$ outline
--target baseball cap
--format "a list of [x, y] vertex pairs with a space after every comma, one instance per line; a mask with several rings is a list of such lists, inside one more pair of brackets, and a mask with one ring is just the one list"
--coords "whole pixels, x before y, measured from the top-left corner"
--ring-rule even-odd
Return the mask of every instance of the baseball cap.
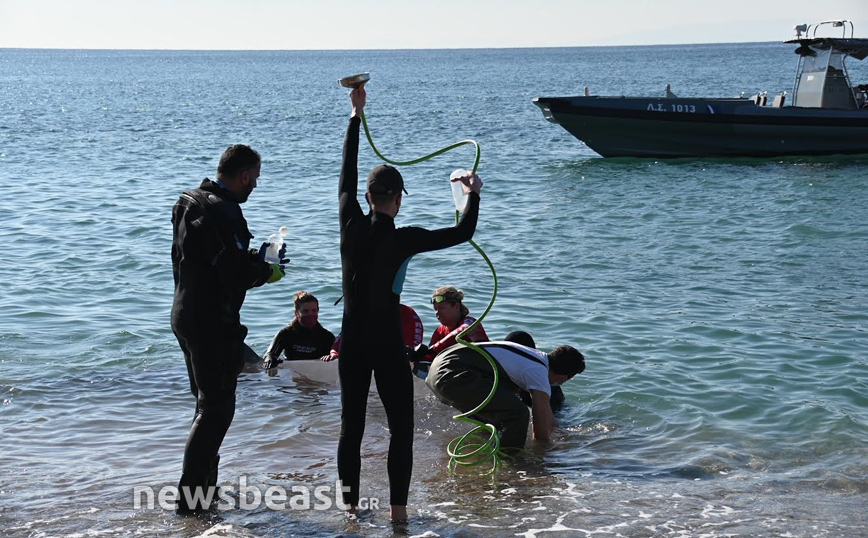
[[367, 191], [374, 194], [396, 194], [402, 191], [407, 194], [402, 177], [397, 169], [387, 164], [376, 166], [370, 173], [367, 180]]

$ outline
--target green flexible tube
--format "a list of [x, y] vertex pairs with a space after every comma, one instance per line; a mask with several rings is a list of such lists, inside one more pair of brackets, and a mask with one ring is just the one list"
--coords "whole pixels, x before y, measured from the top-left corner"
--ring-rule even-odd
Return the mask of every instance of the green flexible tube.
[[471, 144], [475, 147], [475, 159], [472, 171], [475, 173], [478, 167], [481, 155], [479, 145], [473, 140], [464, 140], [443, 148], [432, 153], [419, 158], [408, 161], [394, 161], [389, 159], [382, 155], [375, 145], [370, 134], [370, 131], [366, 121], [366, 117], [362, 109], [361, 116], [361, 120], [364, 127], [365, 133], [368, 141], [375, 154], [384, 161], [390, 164], [398, 166], [412, 165], [425, 161], [461, 146]]
[[[469, 243], [479, 252], [490, 268], [493, 279], [493, 293], [488, 306], [481, 316], [472, 324], [456, 336], [456, 341], [476, 351], [486, 358], [493, 370], [494, 374], [492, 389], [486, 398], [475, 408], [465, 413], [459, 414], [451, 417], [455, 420], [471, 424], [475, 427], [462, 437], [454, 438], [447, 446], [447, 452], [450, 457], [449, 467], [450, 471], [454, 471], [458, 465], [467, 466], [472, 466], [491, 461], [492, 465], [489, 472], [495, 471], [499, 465], [502, 459], [511, 457], [500, 449], [498, 432], [495, 427], [472, 418], [473, 415], [479, 412], [491, 401], [497, 389], [499, 378], [499, 371], [493, 357], [483, 349], [471, 342], [464, 340], [464, 336], [470, 333], [479, 325], [493, 306], [497, 293], [497, 275], [492, 263], [482, 249], [470, 239]], [[486, 430], [489, 434], [487, 439], [479, 434]], [[460, 214], [456, 210], [456, 223]]]
[[[498, 386], [499, 372], [493, 357], [480, 347], [462, 338], [471, 332], [481, 323], [493, 306], [497, 293], [497, 276], [493, 265], [485, 253], [472, 239], [468, 241], [476, 249], [488, 265], [493, 278], [493, 293], [487, 308], [475, 322], [456, 336], [456, 341], [480, 353], [490, 364], [494, 373], [494, 382], [490, 392], [483, 402], [470, 411], [453, 416], [454, 420], [469, 423], [475, 427], [466, 434], [453, 439], [447, 446], [447, 452], [450, 457], [448, 468], [453, 471], [459, 466], [472, 466], [491, 461], [492, 465], [489, 472], [493, 472], [504, 458], [511, 457], [500, 449], [497, 429], [493, 425], [484, 423], [470, 417], [482, 410], [492, 399]], [[475, 159], [472, 169], [473, 174], [477, 171], [481, 156], [480, 147], [474, 140], [464, 140], [448, 146], [422, 157], [407, 161], [393, 161], [382, 155], [373, 142], [363, 110], [360, 115], [367, 139], [375, 154], [385, 162], [398, 166], [413, 165], [427, 160], [464, 145], [472, 144], [475, 148]], [[457, 210], [455, 216], [457, 222], [460, 216]], [[488, 437], [483, 436], [481, 432], [488, 432]]]

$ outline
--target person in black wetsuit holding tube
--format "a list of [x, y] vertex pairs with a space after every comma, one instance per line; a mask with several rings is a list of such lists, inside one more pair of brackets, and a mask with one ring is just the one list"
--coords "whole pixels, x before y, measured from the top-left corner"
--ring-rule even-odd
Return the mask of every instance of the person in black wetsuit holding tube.
[[343, 500], [350, 514], [356, 513], [360, 494], [361, 444], [365, 426], [366, 406], [372, 373], [386, 413], [391, 436], [387, 464], [390, 487], [391, 517], [393, 521], [407, 520], [406, 508], [412, 467], [412, 446], [414, 429], [412, 374], [405, 354], [399, 306], [399, 297], [409, 259], [417, 253], [447, 248], [471, 239], [476, 227], [482, 182], [475, 173], [459, 178], [469, 196], [468, 204], [456, 227], [432, 230], [415, 227], [396, 228], [394, 219], [400, 208], [404, 189], [403, 178], [397, 169], [385, 164], [375, 167], [368, 177], [365, 197], [372, 210], [364, 214], [358, 200], [358, 155], [360, 116], [367, 99], [363, 85], [351, 91], [352, 112], [344, 144], [343, 162], [339, 184], [340, 244], [344, 306], [339, 355], [339, 373], [341, 384], [342, 423], [338, 448], [338, 473], [344, 489]]

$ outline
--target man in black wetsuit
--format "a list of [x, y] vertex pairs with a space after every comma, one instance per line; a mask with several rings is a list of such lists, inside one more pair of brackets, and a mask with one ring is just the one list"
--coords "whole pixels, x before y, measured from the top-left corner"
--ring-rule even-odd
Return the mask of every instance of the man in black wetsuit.
[[239, 204], [244, 203], [257, 184], [261, 166], [260, 155], [248, 145], [232, 145], [221, 156], [215, 181], [205, 179], [198, 188], [184, 192], [174, 205], [172, 218], [173, 228], [172, 260], [175, 291], [171, 319], [171, 326], [185, 357], [191, 391], [197, 401], [195, 416], [186, 444], [179, 490], [178, 513], [188, 513], [206, 509], [213, 498], [217, 477], [218, 451], [234, 416], [237, 376], [243, 368], [244, 341], [248, 329], [240, 323], [240, 312], [247, 290], [282, 278], [286, 261], [280, 252], [280, 263], [266, 263], [264, 257], [268, 243], [258, 250], [248, 250], [251, 236]]
[[460, 221], [455, 227], [429, 231], [418, 227], [396, 228], [394, 220], [402, 202], [403, 178], [395, 168], [384, 164], [374, 168], [368, 177], [366, 198], [372, 210], [364, 215], [357, 198], [358, 173], [357, 169], [360, 117], [367, 96], [362, 85], [350, 94], [353, 109], [346, 134], [339, 188], [342, 274], [344, 305], [339, 363], [341, 385], [342, 421], [338, 450], [338, 472], [344, 488], [343, 501], [352, 513], [356, 512], [359, 499], [361, 444], [365, 426], [366, 405], [372, 373], [387, 416], [391, 436], [387, 464], [390, 487], [391, 517], [393, 521], [405, 520], [412, 464], [412, 446], [414, 429], [412, 374], [405, 354], [399, 306], [399, 298], [409, 258], [418, 253], [447, 248], [471, 239], [476, 227], [482, 182], [474, 173], [460, 179], [469, 195], [468, 202]]

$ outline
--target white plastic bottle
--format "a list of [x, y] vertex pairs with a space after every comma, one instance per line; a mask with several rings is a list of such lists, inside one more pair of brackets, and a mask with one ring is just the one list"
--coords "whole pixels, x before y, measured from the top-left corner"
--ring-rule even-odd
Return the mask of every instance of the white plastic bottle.
[[462, 212], [466, 206], [468, 198], [468, 195], [464, 193], [462, 181], [453, 181], [457, 178], [471, 174], [470, 171], [463, 169], [454, 170], [450, 176], [453, 199], [457, 211]]
[[275, 234], [273, 234], [268, 238], [269, 246], [266, 251], [265, 261], [269, 263], [279, 263], [280, 259], [279, 253], [284, 244], [284, 239], [288, 234], [289, 230], [287, 226], [281, 226]]

